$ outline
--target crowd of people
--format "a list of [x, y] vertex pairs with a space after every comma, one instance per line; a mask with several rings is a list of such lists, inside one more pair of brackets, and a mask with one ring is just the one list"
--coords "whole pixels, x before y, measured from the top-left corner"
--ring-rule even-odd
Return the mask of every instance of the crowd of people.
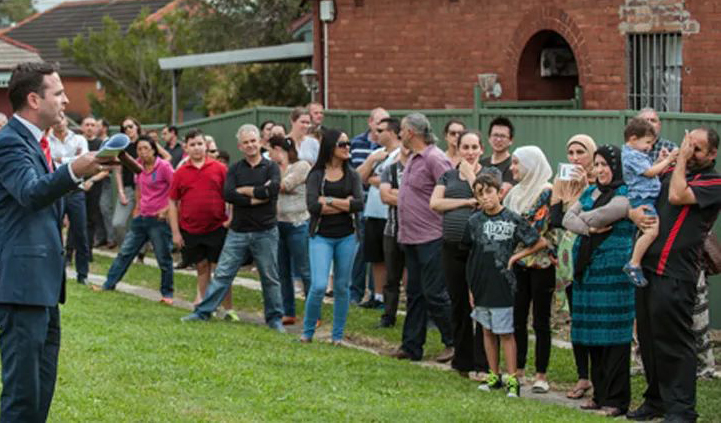
[[[544, 152], [534, 144], [514, 148], [514, 124], [504, 116], [492, 120], [485, 134], [453, 118], [443, 129], [447, 150], [441, 150], [427, 117], [414, 112], [399, 120], [380, 107], [370, 113], [367, 130], [356, 136], [323, 125], [323, 106], [315, 103], [291, 111], [288, 132], [282, 122], [241, 125], [235, 137], [243, 158], [231, 164], [212, 139], [198, 130], [189, 130], [180, 141], [177, 127], [167, 126], [160, 132], [144, 132], [136, 119], [127, 116], [118, 128], [131, 140], [126, 152], [143, 167], [138, 175], [119, 165], [87, 178], [64, 199], [68, 226], [67, 261], [75, 261], [78, 282], [86, 283], [93, 247], [120, 248], [100, 290], [113, 290], [136, 258], [141, 260], [150, 242], [160, 269], [162, 302], [173, 304], [173, 248], [181, 251], [182, 267], [193, 266], [198, 274], [194, 310], [183, 321], [209, 320], [215, 315], [237, 321], [230, 290], [239, 268], [252, 262], [260, 276], [266, 325], [280, 332], [297, 322], [296, 293], [306, 297], [300, 342], [311, 343], [320, 323], [323, 297], [333, 297], [331, 342], [341, 344], [350, 305], [380, 310], [378, 328], [395, 327], [402, 286], [407, 300], [401, 346], [391, 355], [397, 359], [422, 360], [428, 327], [437, 327], [445, 348], [436, 358], [466, 376], [482, 375], [481, 390], [506, 389], [509, 398], [521, 395], [521, 386], [541, 395], [551, 389], [547, 376], [551, 353], [551, 319], [556, 292], [564, 292], [570, 309], [570, 330], [578, 381], [566, 396], [578, 400], [593, 392], [579, 407], [639, 421], [664, 416], [667, 421], [696, 421], [695, 378], [713, 373], [714, 363], [708, 347], [703, 248], [721, 207], [721, 178], [714, 168], [718, 145], [718, 132], [706, 126], [689, 131], [679, 145], [661, 137], [661, 123], [655, 110], [643, 109], [618, 135], [624, 146], [598, 145], [589, 135], [575, 134], [566, 143], [567, 163], [561, 163], [556, 177]], [[47, 130], [52, 160], [60, 166], [101, 147], [111, 129], [107, 121], [90, 116], [81, 121], [81, 135], [71, 132], [64, 118]], [[639, 355], [648, 385], [641, 408], [630, 410], [630, 362]], [[529, 316], [535, 337], [533, 376], [528, 375]], [[499, 366], [499, 355], [505, 356], [505, 376]]]

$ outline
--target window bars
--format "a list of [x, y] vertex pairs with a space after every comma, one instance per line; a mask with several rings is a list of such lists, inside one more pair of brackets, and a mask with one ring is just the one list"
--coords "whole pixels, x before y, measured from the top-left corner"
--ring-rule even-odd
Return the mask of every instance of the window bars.
[[634, 33], [627, 36], [627, 88], [628, 108], [637, 110], [646, 107], [651, 107], [658, 111], [680, 112], [682, 108], [681, 99], [681, 80], [683, 63], [682, 58], [682, 39], [680, 33], [660, 33], [642, 34]]

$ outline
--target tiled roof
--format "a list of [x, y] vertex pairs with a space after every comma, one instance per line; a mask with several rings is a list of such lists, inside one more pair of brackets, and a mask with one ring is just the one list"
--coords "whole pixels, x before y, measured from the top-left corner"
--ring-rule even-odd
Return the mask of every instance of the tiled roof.
[[78, 33], [82, 33], [90, 29], [102, 29], [102, 20], [104, 16], [108, 15], [118, 22], [122, 28], [126, 28], [139, 14], [143, 8], [147, 8], [151, 15], [167, 5], [173, 0], [99, 0], [97, 1], [77, 1], [65, 2], [44, 12], [34, 15], [3, 33], [3, 34], [38, 50], [43, 60], [51, 62], [59, 62], [61, 66], [61, 75], [66, 76], [88, 76], [87, 72], [68, 59], [63, 56], [58, 46], [58, 39], [63, 38], [73, 39]]
[[0, 71], [12, 70], [17, 63], [36, 61], [40, 61], [42, 60], [35, 49], [4, 36], [0, 36]]

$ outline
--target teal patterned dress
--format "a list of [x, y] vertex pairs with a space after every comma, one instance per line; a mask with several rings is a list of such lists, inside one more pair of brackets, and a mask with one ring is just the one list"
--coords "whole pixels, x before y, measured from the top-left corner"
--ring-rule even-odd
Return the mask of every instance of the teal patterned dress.
[[[626, 344], [631, 342], [635, 312], [634, 287], [622, 270], [623, 265], [630, 259], [636, 227], [626, 218], [613, 223], [610, 235], [593, 251], [590, 263], [584, 273], [582, 280], [574, 280], [572, 308], [572, 322], [571, 335], [573, 343], [590, 346], [602, 346]], [[594, 202], [592, 195], [596, 186], [591, 186], [578, 198], [584, 212], [591, 210]], [[579, 235], [573, 247], [574, 262], [577, 256], [581, 239]], [[627, 186], [623, 185], [616, 190], [616, 195], [626, 196], [628, 191]]]

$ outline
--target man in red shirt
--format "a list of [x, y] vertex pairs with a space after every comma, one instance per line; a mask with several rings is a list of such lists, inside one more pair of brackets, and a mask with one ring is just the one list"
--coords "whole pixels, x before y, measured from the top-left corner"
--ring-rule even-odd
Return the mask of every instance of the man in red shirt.
[[[169, 218], [173, 236], [173, 242], [181, 248], [184, 262], [197, 265], [197, 290], [194, 304], [199, 303], [203, 297], [213, 271], [218, 261], [224, 242], [228, 220], [223, 193], [227, 170], [225, 165], [207, 156], [207, 147], [203, 134], [198, 130], [191, 130], [186, 136], [186, 149], [189, 159], [176, 170], [170, 192]], [[236, 321], [240, 319], [233, 310], [230, 290], [222, 303], [227, 312], [226, 317]]]

